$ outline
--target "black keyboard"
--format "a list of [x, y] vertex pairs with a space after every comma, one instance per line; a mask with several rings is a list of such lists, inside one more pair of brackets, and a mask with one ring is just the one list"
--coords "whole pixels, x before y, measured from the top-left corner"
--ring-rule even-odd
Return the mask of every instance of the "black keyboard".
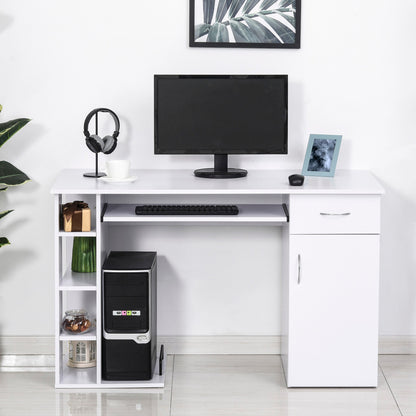
[[239, 211], [237, 205], [138, 205], [135, 209], [136, 215], [238, 215]]

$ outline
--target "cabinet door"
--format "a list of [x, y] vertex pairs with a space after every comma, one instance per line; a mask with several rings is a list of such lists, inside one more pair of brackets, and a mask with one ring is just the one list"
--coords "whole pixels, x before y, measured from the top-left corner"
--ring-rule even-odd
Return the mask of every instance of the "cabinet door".
[[378, 320], [379, 241], [379, 235], [291, 235], [290, 239], [289, 304], [289, 325], [287, 381], [289, 386], [339, 386], [377, 386]]

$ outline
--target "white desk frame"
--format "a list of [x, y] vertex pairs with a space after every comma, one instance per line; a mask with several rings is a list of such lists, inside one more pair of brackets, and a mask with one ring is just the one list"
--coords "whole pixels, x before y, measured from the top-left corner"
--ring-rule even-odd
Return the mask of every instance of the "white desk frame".
[[[194, 177], [191, 170], [144, 170], [132, 172], [139, 178], [133, 183], [109, 184], [97, 179], [84, 178], [81, 170], [65, 170], [60, 173], [53, 186], [51, 193], [55, 195], [55, 224], [56, 388], [164, 387], [164, 378], [157, 375], [148, 382], [106, 382], [101, 379], [101, 266], [108, 252], [105, 246], [107, 223], [197, 224], [228, 223], [282, 226], [284, 252], [282, 330], [282, 359], [288, 387], [377, 387], [379, 249], [380, 227], [380, 201], [383, 189], [371, 173], [364, 171], [338, 171], [334, 178], [307, 177], [303, 187], [289, 187], [287, 179], [290, 171], [250, 171], [246, 178], [214, 180]], [[190, 198], [198, 196], [209, 204], [218, 198], [232, 204], [235, 197], [248, 199], [249, 203], [239, 204], [241, 215], [218, 217], [172, 216], [142, 217], [134, 215], [134, 205], [140, 203], [143, 198], [164, 197], [167, 204], [172, 196], [187, 203]], [[65, 254], [74, 236], [92, 236], [97, 238], [97, 274], [81, 276], [70, 271], [70, 262]], [[79, 198], [89, 203], [92, 210], [92, 231], [87, 233], [66, 233], [59, 229], [60, 206], [64, 203]], [[83, 336], [64, 335], [59, 327], [65, 308], [82, 306], [95, 309], [97, 320], [96, 330]], [[73, 339], [95, 340], [97, 344], [97, 367], [86, 370], [71, 369], [65, 364], [64, 342]], [[132, 204], [112, 204], [117, 197], [128, 197]], [[327, 271], [322, 270], [320, 259], [322, 251], [326, 253]], [[267, 203], [268, 196], [279, 197], [282, 204]], [[257, 203], [262, 198], [267, 202]]]

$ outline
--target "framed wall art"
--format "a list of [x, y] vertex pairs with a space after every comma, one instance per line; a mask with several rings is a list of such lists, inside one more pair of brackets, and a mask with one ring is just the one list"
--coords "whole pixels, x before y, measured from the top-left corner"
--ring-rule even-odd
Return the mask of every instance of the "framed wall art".
[[305, 157], [302, 174], [306, 176], [324, 176], [333, 177], [334, 175], [341, 143], [342, 136], [338, 135], [323, 135], [311, 134], [309, 140]]
[[190, 0], [190, 47], [197, 47], [271, 48], [300, 48], [300, 16], [301, 0]]

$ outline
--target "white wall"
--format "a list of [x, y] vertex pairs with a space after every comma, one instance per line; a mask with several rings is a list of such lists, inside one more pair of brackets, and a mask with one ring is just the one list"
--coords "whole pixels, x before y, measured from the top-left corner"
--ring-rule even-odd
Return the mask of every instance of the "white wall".
[[[12, 240], [13, 245], [0, 250], [0, 335], [51, 335], [53, 331], [53, 244], [52, 199], [48, 191], [56, 175], [61, 168], [93, 168], [93, 155], [85, 146], [82, 133], [83, 120], [91, 108], [109, 106], [118, 113], [122, 123], [120, 141], [114, 157], [129, 157], [136, 168], [192, 168], [212, 165], [208, 156], [153, 156], [153, 73], [285, 73], [289, 75], [289, 96], [290, 116], [288, 156], [236, 156], [231, 158], [234, 165], [250, 169], [266, 167], [300, 169], [309, 133], [338, 133], [344, 136], [338, 168], [372, 169], [387, 190], [383, 200], [381, 284], [381, 335], [416, 335], [416, 187], [414, 169], [416, 153], [414, 117], [416, 110], [416, 58], [414, 49], [416, 1], [404, 0], [398, 8], [386, 1], [352, 2], [345, 0], [302, 1], [302, 48], [297, 50], [216, 49], [188, 48], [188, 1], [88, 0], [59, 1], [3, 0], [0, 15], [0, 100], [4, 107], [1, 120], [24, 116], [32, 118], [32, 122], [0, 150], [1, 159], [11, 161], [31, 176], [33, 182], [0, 195], [0, 208], [16, 208], [15, 212], [0, 222], [1, 232]], [[276, 314], [279, 295], [267, 289], [278, 287], [271, 273], [280, 265], [278, 256], [270, 265], [272, 271], [261, 278], [252, 307], [259, 308], [261, 327], [237, 312], [250, 297], [250, 272], [243, 268], [244, 291], [240, 297], [207, 297], [199, 292], [214, 291], [207, 281], [194, 282], [184, 266], [186, 256], [177, 249], [173, 262], [163, 261], [161, 283], [165, 282], [174, 294], [188, 297], [181, 312], [180, 323], [169, 324], [171, 317], [161, 314], [161, 332], [179, 334], [250, 333], [275, 334], [279, 329]], [[246, 235], [269, 254], [280, 250], [271, 230], [238, 229], [234, 237], [222, 233], [225, 240], [247, 253], [251, 250], [241, 242]], [[159, 229], [152, 241], [163, 251], [173, 232], [162, 233]], [[167, 290], [161, 293], [161, 303], [182, 304]], [[223, 276], [216, 279], [226, 287], [226, 293], [238, 292]], [[226, 256], [219, 254], [211, 269], [227, 264]], [[186, 319], [194, 303], [199, 304], [200, 314]], [[196, 230], [187, 230], [190, 241], [198, 237]], [[170, 269], [172, 276], [180, 276], [177, 286], [167, 275]], [[220, 316], [231, 313], [235, 323]], [[196, 244], [204, 249], [206, 243], [200, 238]]]

